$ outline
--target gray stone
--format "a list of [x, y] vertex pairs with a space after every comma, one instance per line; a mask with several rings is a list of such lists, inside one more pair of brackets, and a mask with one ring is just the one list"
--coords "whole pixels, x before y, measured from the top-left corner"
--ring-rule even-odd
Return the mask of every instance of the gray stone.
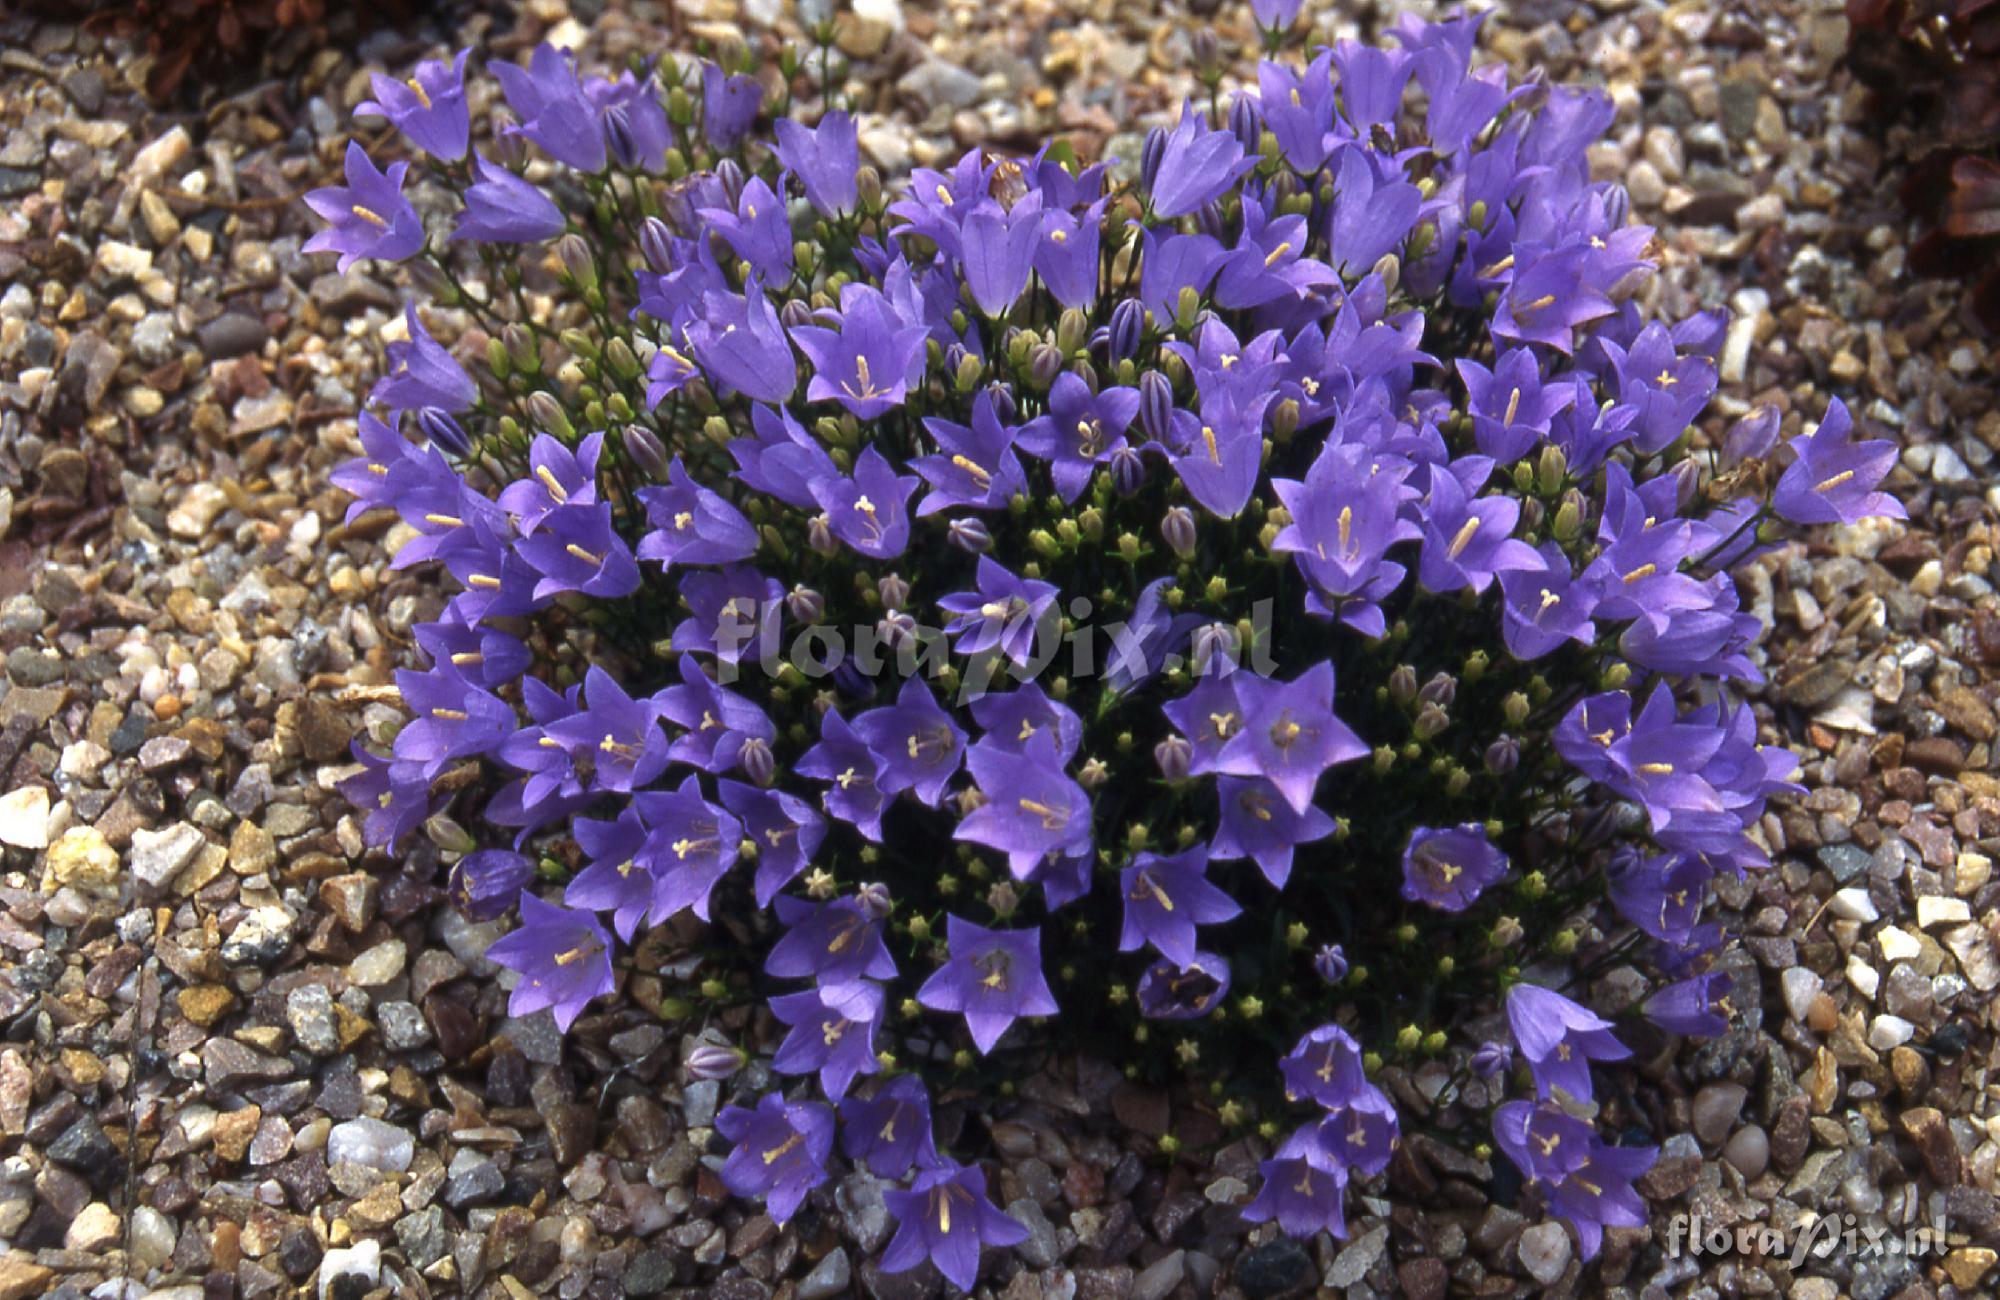
[[414, 1137], [407, 1131], [378, 1119], [364, 1116], [334, 1126], [328, 1134], [326, 1157], [329, 1164], [352, 1163], [388, 1172], [401, 1172], [408, 1169], [414, 1157]]
[[408, 1001], [389, 1001], [376, 1007], [376, 1018], [384, 1045], [388, 1050], [397, 1052], [415, 1050], [431, 1041], [431, 1031], [420, 1009]]
[[1028, 1231], [1028, 1237], [1014, 1247], [1022, 1259], [1035, 1269], [1047, 1269], [1055, 1266], [1062, 1258], [1061, 1242], [1056, 1230], [1039, 1205], [1033, 1199], [1021, 1198], [1006, 1205], [1006, 1213]]
[[1565, 1228], [1559, 1222], [1545, 1222], [1526, 1229], [1521, 1234], [1518, 1249], [1522, 1264], [1533, 1277], [1544, 1286], [1551, 1286], [1562, 1277], [1571, 1260], [1572, 1244]]
[[847, 1291], [851, 1281], [851, 1268], [845, 1248], [837, 1247], [815, 1266], [800, 1283], [796, 1293], [797, 1300], [828, 1300]]
[[330, 1056], [341, 1050], [331, 995], [324, 984], [302, 984], [287, 995], [286, 1017], [295, 1039], [305, 1050], [317, 1056]]
[[174, 881], [208, 842], [199, 829], [183, 822], [158, 832], [141, 829], [133, 833], [128, 863], [143, 897], [159, 897], [169, 889]]

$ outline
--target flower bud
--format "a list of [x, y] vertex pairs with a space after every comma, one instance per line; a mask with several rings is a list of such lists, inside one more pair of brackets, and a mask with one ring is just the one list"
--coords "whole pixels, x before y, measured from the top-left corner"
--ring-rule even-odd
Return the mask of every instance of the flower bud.
[[419, 427], [429, 441], [440, 450], [456, 458], [465, 459], [472, 454], [472, 441], [452, 415], [440, 408], [427, 406], [419, 409], [416, 420]]
[[1110, 456], [1110, 468], [1113, 485], [1120, 495], [1130, 497], [1139, 491], [1146, 479], [1146, 468], [1144, 459], [1135, 449], [1124, 445]]
[[1764, 405], [1737, 421], [1726, 432], [1721, 459], [1722, 468], [1727, 469], [1747, 460], [1765, 458], [1776, 446], [1781, 417], [1776, 406]]
[[1171, 432], [1174, 400], [1172, 383], [1163, 372], [1150, 370], [1141, 376], [1138, 387], [1140, 397], [1138, 417], [1141, 428], [1152, 441], [1165, 443]]
[[1197, 224], [1201, 232], [1218, 241], [1226, 240], [1228, 236], [1228, 225], [1219, 203], [1214, 200], [1202, 205], [1195, 213]]
[[740, 165], [734, 158], [724, 158], [714, 167], [714, 174], [723, 189], [729, 205], [733, 208], [738, 204], [746, 179]]
[[1142, 187], [1148, 192], [1152, 190], [1167, 145], [1167, 133], [1163, 128], [1155, 127], [1149, 131], [1143, 143], [1140, 158], [1140, 178]]
[[538, 346], [531, 332], [517, 322], [504, 326], [501, 337], [509, 359], [515, 368], [526, 374], [540, 373], [541, 360]]
[[1145, 326], [1145, 307], [1138, 299], [1126, 298], [1114, 308], [1110, 319], [1108, 345], [1110, 355], [1115, 359], [1128, 359], [1136, 356], [1142, 340]]
[[1191, 511], [1185, 506], [1176, 506], [1168, 509], [1161, 523], [1161, 535], [1168, 545], [1183, 559], [1191, 558], [1195, 552], [1198, 540], [1195, 520]]
[[1193, 328], [1200, 306], [1200, 293], [1192, 285], [1182, 287], [1176, 299], [1174, 317], [1175, 326], [1185, 333]]
[[984, 372], [984, 364], [981, 358], [958, 347], [957, 349], [961, 354], [954, 363], [950, 361], [948, 352], [947, 359], [948, 367], [953, 374], [955, 389], [961, 393], [970, 393], [978, 384]]
[[761, 737], [753, 737], [743, 744], [739, 759], [743, 772], [757, 786], [769, 786], [775, 774], [775, 758], [769, 743]]
[[1066, 355], [1074, 355], [1084, 346], [1089, 330], [1088, 317], [1078, 308], [1067, 308], [1059, 315], [1055, 337], [1056, 347]]
[[1047, 344], [1039, 344], [1032, 349], [1029, 367], [1029, 380], [1036, 388], [1045, 390], [1050, 387], [1061, 372], [1064, 361], [1063, 353], [1056, 348]]
[[1236, 664], [1240, 643], [1236, 628], [1226, 623], [1212, 622], [1195, 629], [1191, 643], [1193, 665], [1196, 672], [1204, 674], [1218, 670], [1225, 664]]
[[1003, 423], [1011, 422], [1018, 417], [1019, 409], [1012, 386], [1005, 382], [997, 380], [988, 384], [985, 390], [993, 404], [995, 417]]
[[1247, 153], [1254, 154], [1259, 151], [1263, 126], [1261, 115], [1254, 99], [1244, 94], [1238, 94], [1232, 104], [1229, 116], [1229, 130]]
[[1433, 703], [1425, 703], [1421, 709], [1413, 726], [1414, 732], [1420, 739], [1427, 740], [1434, 738], [1449, 726], [1449, 716], [1445, 709]]
[[879, 920], [888, 917], [892, 908], [892, 896], [887, 886], [879, 882], [866, 882], [857, 889], [856, 899], [866, 913], [874, 919]]
[[673, 271], [676, 265], [672, 244], [672, 232], [665, 222], [656, 216], [648, 216], [642, 224], [640, 234], [640, 249], [648, 268], [655, 274], [665, 275]]
[[684, 1058], [684, 1066], [690, 1078], [697, 1081], [719, 1081], [727, 1079], [739, 1071], [748, 1060], [747, 1054], [739, 1049], [711, 1043], [702, 1043], [691, 1049]]
[[656, 433], [644, 425], [627, 425], [623, 432], [623, 445], [629, 460], [640, 472], [653, 479], [665, 479], [668, 471], [668, 456]]
[[1447, 708], [1455, 701], [1457, 682], [1451, 675], [1440, 672], [1427, 681], [1417, 695], [1421, 700]]
[[557, 243], [556, 249], [566, 275], [576, 287], [585, 292], [595, 290], [598, 286], [598, 276], [597, 267], [588, 245], [579, 235], [572, 231], [564, 235]]
[[1519, 745], [1512, 737], [1502, 736], [1487, 747], [1482, 761], [1489, 774], [1498, 777], [1509, 775], [1517, 769], [1519, 761]]
[[1567, 457], [1561, 448], [1553, 444], [1544, 446], [1539, 458], [1536, 474], [1536, 485], [1543, 494], [1552, 495], [1559, 491], [1566, 477], [1568, 468]]
[[1572, 490], [1559, 505], [1551, 526], [1551, 530], [1555, 538], [1563, 542], [1573, 541], [1579, 535], [1582, 525], [1582, 509], [1579, 497]]
[[876, 634], [881, 643], [892, 650], [899, 650], [916, 647], [917, 641], [917, 626], [913, 617], [902, 611], [891, 611], [876, 623]]
[[572, 440], [575, 432], [567, 414], [555, 396], [546, 390], [537, 390], [529, 395], [526, 401], [529, 413], [538, 427], [564, 441]]
[[796, 585], [785, 597], [786, 611], [789, 618], [796, 623], [807, 625], [817, 624], [825, 613], [825, 598], [816, 591], [803, 585]]
[[877, 581], [877, 592], [885, 608], [892, 610], [900, 610], [908, 601], [911, 589], [909, 582], [897, 574], [890, 574]]
[[1337, 984], [1347, 977], [1350, 966], [1341, 946], [1336, 944], [1321, 947], [1315, 957], [1313, 964], [1315, 972], [1328, 984]]
[[1391, 697], [1399, 703], [1407, 704], [1416, 698], [1419, 686], [1414, 667], [1407, 664], [1396, 666], [1388, 677], [1388, 689]]
[[1220, 40], [1213, 28], [1201, 27], [1195, 32], [1191, 40], [1192, 53], [1197, 70], [1205, 73], [1215, 71], [1219, 68], [1221, 57]]
[[952, 520], [948, 525], [947, 539], [950, 544], [972, 553], [983, 553], [993, 546], [993, 539], [989, 529], [983, 521], [975, 517], [966, 517]]
[[511, 358], [502, 339], [495, 337], [489, 337], [486, 342], [486, 360], [488, 368], [496, 379], [504, 382], [509, 377], [513, 368]]
[[839, 543], [832, 533], [829, 517], [823, 513], [815, 516], [808, 522], [808, 544], [811, 549], [822, 556], [832, 556], [839, 551]]
[[1506, 1041], [1492, 1040], [1482, 1044], [1474, 1053], [1469, 1062], [1473, 1071], [1480, 1079], [1491, 1079], [1503, 1073], [1510, 1067], [1512, 1060], [1512, 1048]]
[[779, 309], [780, 322], [788, 331], [811, 325], [814, 319], [812, 309], [806, 301], [794, 298], [786, 301]]
[[1192, 746], [1188, 740], [1177, 734], [1157, 743], [1153, 752], [1156, 763], [1163, 777], [1169, 781], [1179, 781], [1187, 779], [1192, 762]]
[[1300, 419], [1300, 408], [1296, 399], [1286, 398], [1271, 407], [1269, 419], [1272, 436], [1277, 441], [1282, 443], [1290, 439], [1297, 430]]

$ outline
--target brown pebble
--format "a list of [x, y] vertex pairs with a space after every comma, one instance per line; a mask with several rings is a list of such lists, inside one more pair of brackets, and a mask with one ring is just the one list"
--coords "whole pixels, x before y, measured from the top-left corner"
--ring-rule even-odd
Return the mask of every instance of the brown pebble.
[[156, 717], [163, 721], [172, 719], [178, 716], [182, 708], [182, 703], [178, 696], [169, 694], [161, 696], [153, 705], [153, 711]]

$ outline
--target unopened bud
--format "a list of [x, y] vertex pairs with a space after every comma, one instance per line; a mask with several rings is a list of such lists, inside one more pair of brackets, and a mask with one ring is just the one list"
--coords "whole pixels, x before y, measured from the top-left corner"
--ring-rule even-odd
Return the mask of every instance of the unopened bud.
[[1399, 703], [1407, 704], [1416, 698], [1419, 685], [1414, 667], [1405, 663], [1394, 668], [1388, 677], [1388, 689], [1391, 697]]
[[1113, 310], [1110, 321], [1108, 339], [1108, 350], [1113, 359], [1130, 359], [1137, 355], [1143, 336], [1145, 321], [1145, 307], [1139, 300], [1129, 298], [1120, 302]]
[[577, 288], [587, 293], [598, 288], [598, 274], [596, 264], [588, 245], [578, 234], [573, 231], [564, 235], [557, 243], [557, 252], [567, 277]]
[[743, 771], [757, 786], [769, 786], [775, 774], [775, 758], [768, 742], [760, 737], [753, 737], [745, 742], [741, 750], [739, 760]]
[[684, 1064], [690, 1078], [699, 1081], [718, 1081], [727, 1079], [739, 1071], [749, 1058], [742, 1050], [710, 1043], [701, 1043], [687, 1053]]
[[825, 614], [825, 598], [817, 591], [798, 584], [785, 596], [786, 612], [793, 622], [805, 625], [817, 624]]
[[664, 447], [652, 430], [642, 425], [628, 425], [623, 432], [623, 445], [629, 459], [640, 472], [653, 479], [665, 479], [668, 471], [668, 458]]
[[1483, 758], [1484, 766], [1490, 774], [1497, 777], [1509, 775], [1517, 769], [1519, 762], [1519, 745], [1512, 737], [1503, 736], [1488, 746]]
[[1089, 330], [1089, 321], [1084, 312], [1076, 308], [1067, 308], [1059, 315], [1056, 332], [1056, 345], [1065, 355], [1074, 355], [1084, 346]]
[[947, 539], [950, 544], [968, 552], [982, 553], [990, 549], [993, 543], [991, 532], [983, 521], [974, 516], [951, 520], [948, 526]]
[[1421, 739], [1428, 740], [1443, 732], [1449, 725], [1449, 716], [1445, 709], [1435, 704], [1426, 703], [1421, 709], [1413, 726], [1414, 733]]
[[1140, 397], [1138, 415], [1141, 428], [1151, 441], [1163, 443], [1170, 440], [1174, 407], [1173, 385], [1165, 374], [1157, 370], [1150, 370], [1141, 376], [1138, 387]]
[[1173, 735], [1157, 744], [1153, 752], [1156, 763], [1163, 777], [1170, 781], [1179, 781], [1187, 779], [1192, 762], [1192, 747], [1189, 741], [1180, 735]]
[[901, 609], [908, 601], [911, 590], [910, 584], [898, 574], [890, 574], [877, 581], [877, 592], [884, 606], [891, 610]]
[[1456, 680], [1446, 673], [1438, 673], [1426, 682], [1419, 692], [1419, 698], [1425, 702], [1448, 708], [1455, 700], [1457, 684]]
[[663, 220], [655, 216], [648, 216], [642, 224], [640, 234], [640, 246], [642, 255], [648, 267], [653, 273], [663, 275], [670, 273], [676, 268], [672, 232]]
[[509, 359], [515, 368], [524, 373], [535, 374], [542, 368], [539, 350], [531, 332], [517, 322], [504, 326], [501, 336]]
[[1315, 972], [1328, 984], [1337, 984], [1347, 977], [1350, 967], [1341, 945], [1326, 945], [1319, 949], [1313, 963]]
[[560, 402], [547, 390], [537, 390], [529, 395], [526, 405], [537, 426], [561, 440], [568, 441], [574, 437], [574, 428]]
[[1137, 493], [1144, 484], [1146, 477], [1146, 467], [1143, 456], [1135, 449], [1129, 446], [1122, 446], [1110, 456], [1110, 469], [1113, 486], [1120, 495], [1129, 497]]
[[1029, 380], [1038, 389], [1048, 389], [1062, 370], [1064, 359], [1063, 353], [1056, 348], [1047, 344], [1041, 344], [1033, 347], [1029, 367]]
[[1196, 550], [1198, 539], [1195, 519], [1191, 511], [1185, 506], [1174, 506], [1167, 510], [1161, 524], [1162, 539], [1183, 559], [1191, 558]]
[[822, 513], [813, 517], [808, 523], [808, 544], [811, 549], [822, 556], [831, 556], [838, 552], [839, 544], [832, 532], [828, 516]]
[[418, 410], [416, 422], [428, 440], [441, 451], [460, 459], [469, 457], [472, 450], [471, 439], [451, 414], [440, 408], [427, 406]]
[[879, 920], [887, 917], [892, 909], [892, 897], [887, 885], [879, 882], [869, 882], [861, 885], [857, 891], [856, 897], [862, 908], [872, 918]]

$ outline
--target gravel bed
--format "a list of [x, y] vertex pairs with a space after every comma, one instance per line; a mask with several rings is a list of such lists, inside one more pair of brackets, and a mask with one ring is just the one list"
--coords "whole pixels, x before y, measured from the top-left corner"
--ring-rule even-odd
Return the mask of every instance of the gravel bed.
[[[616, 60], [684, 37], [770, 41], [798, 30], [789, 0], [615, 5], [528, 0], [517, 14], [470, 13], [351, 52], [287, 45], [246, 89], [196, 110], [154, 111], [132, 94], [132, 52], [63, 27], [0, 16], [0, 1116], [0, 1296], [420, 1296], [932, 1297], [948, 1289], [932, 1269], [885, 1277], [874, 1263], [891, 1229], [878, 1182], [862, 1172], [821, 1190], [784, 1230], [722, 1192], [711, 1128], [722, 1090], [683, 1078], [680, 1033], [639, 1009], [658, 981], [559, 1038], [546, 1015], [511, 1021], [484, 950], [500, 931], [444, 907], [436, 849], [421, 839], [396, 862], [369, 853], [336, 789], [353, 737], [396, 716], [391, 674], [439, 593], [386, 569], [377, 520], [347, 526], [326, 469], [355, 450], [355, 409], [399, 323], [393, 274], [339, 275], [298, 251], [310, 228], [293, 198], [332, 173], [369, 63], [402, 66], [449, 41], [508, 56], [548, 34]], [[944, 1110], [943, 1127], [984, 1126], [1001, 1158], [996, 1193], [1032, 1235], [988, 1260], [982, 1288], [1006, 1298], [1330, 1295], [1944, 1297], [1995, 1294], [2000, 1118], [1993, 1007], [2000, 980], [2000, 600], [1995, 600], [1993, 359], [1946, 286], [1909, 280], [1890, 164], [1863, 94], [1837, 67], [1847, 31], [1838, 3], [1527, 2], [1494, 14], [1485, 45], [1514, 64], [1608, 86], [1621, 118], [1594, 161], [1663, 232], [1657, 295], [1671, 312], [1730, 307], [1717, 421], [1766, 401], [1810, 422], [1833, 394], [1902, 439], [1911, 526], [1844, 530], [1781, 550], [1744, 579], [1772, 631], [1760, 716], [1802, 756], [1807, 794], [1766, 818], [1775, 871], [1721, 887], [1738, 1019], [1721, 1040], [1652, 1043], [1625, 1083], [1671, 1141], [1646, 1183], [1656, 1222], [1617, 1230], [1587, 1268], [1541, 1205], [1472, 1158], [1419, 1138], [1353, 1208], [1349, 1241], [1298, 1244], [1240, 1220], [1259, 1153], [1189, 1098], [1132, 1086], [1102, 1062], [1064, 1060], [990, 1115]], [[886, 170], [929, 163], [975, 142], [1019, 150], [1051, 131], [1122, 157], [1193, 88], [1196, 27], [1246, 33], [1244, 5], [856, 0], [840, 20], [869, 156]], [[1674, 1216], [1798, 1231], [1828, 1215], [1860, 1235], [1825, 1258], [1667, 1253]], [[1920, 1258], [1866, 1250], [1867, 1233], [1943, 1223], [1947, 1244]], [[1387, 13], [1363, 4], [1322, 34], [1375, 31]]]

